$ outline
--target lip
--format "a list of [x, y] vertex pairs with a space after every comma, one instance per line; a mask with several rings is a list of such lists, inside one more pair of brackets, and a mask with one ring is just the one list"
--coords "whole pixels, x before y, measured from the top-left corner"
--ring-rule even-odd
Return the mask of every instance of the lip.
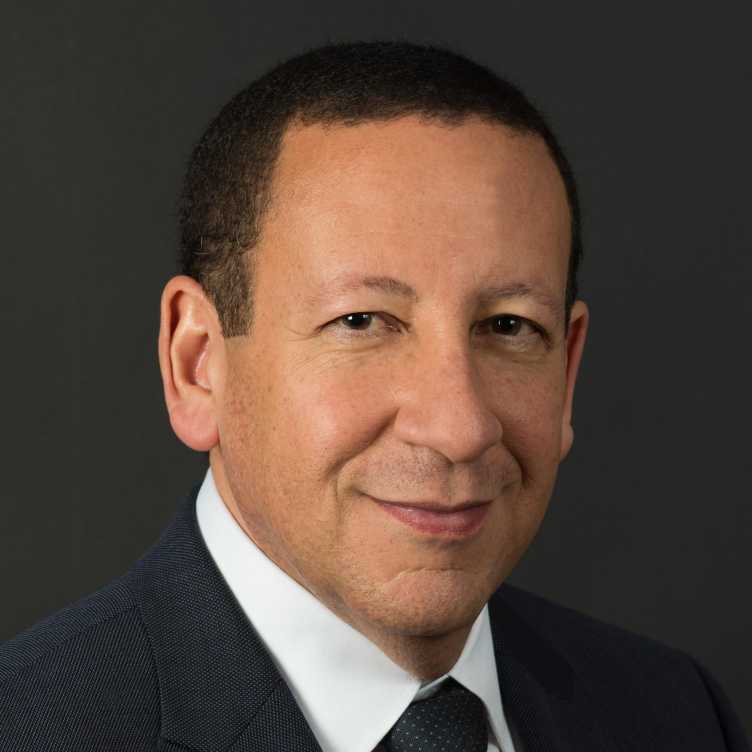
[[436, 536], [447, 536], [457, 538], [470, 537], [481, 528], [491, 505], [490, 501], [467, 502], [450, 507], [431, 502], [425, 503], [391, 502], [369, 497], [389, 515], [419, 532]]

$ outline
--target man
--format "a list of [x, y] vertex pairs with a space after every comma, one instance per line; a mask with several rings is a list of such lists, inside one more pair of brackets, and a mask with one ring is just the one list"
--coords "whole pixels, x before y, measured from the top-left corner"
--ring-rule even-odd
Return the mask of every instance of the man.
[[484, 69], [447, 51], [392, 43], [332, 46], [292, 59], [253, 84], [226, 106], [198, 143], [189, 168], [181, 211], [183, 274], [169, 281], [162, 296], [159, 356], [170, 422], [183, 443], [209, 454], [210, 470], [155, 547], [123, 578], [8, 643], [0, 663], [1, 750], [511, 750], [748, 750], [730, 705], [714, 680], [689, 656], [562, 608], [503, 583], [536, 534], [553, 489], [558, 465], [572, 447], [572, 397], [588, 325], [588, 308], [577, 296], [580, 235], [577, 195], [569, 165], [549, 128], [520, 92]]

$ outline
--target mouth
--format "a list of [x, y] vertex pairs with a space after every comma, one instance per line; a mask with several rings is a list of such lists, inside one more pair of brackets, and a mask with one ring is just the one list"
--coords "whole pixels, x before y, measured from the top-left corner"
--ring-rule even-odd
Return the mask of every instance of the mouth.
[[470, 501], [451, 506], [444, 505], [437, 502], [400, 502], [380, 500], [374, 497], [370, 497], [386, 514], [421, 533], [436, 536], [459, 538], [469, 537], [478, 532], [482, 526], [490, 508], [491, 501]]

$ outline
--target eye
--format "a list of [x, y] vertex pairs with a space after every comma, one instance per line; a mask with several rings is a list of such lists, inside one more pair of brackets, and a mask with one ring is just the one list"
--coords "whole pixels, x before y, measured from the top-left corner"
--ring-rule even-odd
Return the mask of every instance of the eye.
[[530, 337], [538, 337], [543, 335], [542, 330], [537, 325], [525, 318], [513, 315], [504, 314], [491, 317], [479, 323], [478, 326], [481, 330], [488, 330], [493, 334], [514, 340], [524, 341]]
[[[513, 315], [503, 314], [494, 316], [479, 322], [476, 326], [483, 334], [490, 333], [499, 339], [507, 341], [515, 345], [529, 345], [531, 339], [546, 339], [545, 331], [533, 322], [525, 318]], [[341, 336], [378, 336], [385, 329], [389, 331], [399, 331], [400, 327], [389, 317], [385, 314], [374, 312], [353, 312], [339, 317], [330, 322], [327, 326], [332, 328]]]
[[339, 317], [328, 324], [342, 336], [376, 336], [384, 329], [396, 331], [400, 328], [385, 314], [373, 312], [354, 312]]
[[345, 315], [336, 320], [341, 322], [346, 328], [359, 331], [368, 329], [373, 320], [374, 316], [371, 312], [358, 312]]
[[510, 315], [493, 316], [490, 320], [490, 324], [491, 330], [495, 333], [510, 336], [516, 336], [527, 322], [522, 318]]

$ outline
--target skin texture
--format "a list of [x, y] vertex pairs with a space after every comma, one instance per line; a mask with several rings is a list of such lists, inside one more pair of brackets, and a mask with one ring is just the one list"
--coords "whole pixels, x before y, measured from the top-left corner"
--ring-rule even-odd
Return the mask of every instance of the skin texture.
[[[254, 325], [250, 336], [223, 339], [215, 310], [195, 281], [174, 277], [163, 291], [160, 359], [170, 420], [179, 438], [195, 449], [208, 451], [219, 492], [237, 521], [268, 557], [399, 664], [424, 680], [447, 672], [458, 657], [474, 619], [529, 546], [544, 516], [560, 463], [572, 445], [571, 411], [574, 385], [587, 331], [588, 311], [582, 300], [575, 303], [566, 337], [563, 316], [571, 222], [563, 183], [541, 139], [474, 118], [452, 128], [409, 116], [397, 120], [349, 126], [295, 126], [287, 132], [274, 176], [272, 200], [256, 253]], [[387, 514], [375, 500], [430, 501], [447, 507], [471, 500], [491, 501], [482, 524], [472, 535], [422, 533]], [[536, 294], [492, 298], [487, 290], [524, 284]], [[405, 285], [382, 282], [363, 287], [362, 277], [392, 278]], [[409, 284], [414, 296], [395, 291]]]

